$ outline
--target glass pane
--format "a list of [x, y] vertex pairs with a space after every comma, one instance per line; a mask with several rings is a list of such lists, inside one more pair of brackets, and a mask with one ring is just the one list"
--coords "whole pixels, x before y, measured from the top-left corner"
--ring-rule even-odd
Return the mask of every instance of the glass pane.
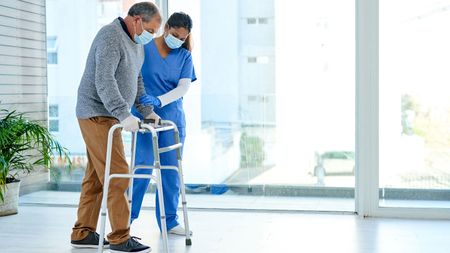
[[58, 117], [58, 105], [50, 105], [49, 108], [49, 117]]
[[419, 0], [413, 1], [398, 0], [394, 1], [380, 1], [380, 197], [382, 206], [449, 207], [450, 193], [450, 139], [448, 134], [450, 127], [450, 103], [447, 86], [450, 81], [447, 68], [450, 64], [450, 36], [447, 31], [450, 20], [449, 0]]
[[[260, 1], [232, 1], [229, 10], [237, 10], [223, 12], [220, 1], [170, 0], [169, 12], [182, 11], [189, 13], [193, 18], [194, 24], [193, 35], [195, 47], [192, 53], [196, 69], [202, 75], [184, 98], [188, 128], [184, 158], [187, 183], [207, 186], [226, 185], [231, 189], [226, 194], [255, 194], [288, 197], [310, 196], [348, 198], [353, 197], [354, 176], [354, 1], [338, 2], [325, 0], [304, 2]], [[351, 200], [349, 206], [336, 206], [334, 210], [355, 210]], [[291, 29], [293, 15], [296, 19], [295, 31]]]
[[50, 132], [59, 132], [59, 120], [49, 120], [49, 128]]
[[258, 18], [258, 23], [261, 24], [268, 24], [269, 20], [269, 18]]
[[256, 24], [256, 18], [247, 18], [247, 23], [250, 24]]
[[57, 37], [55, 36], [48, 36], [47, 39], [47, 50], [54, 50], [56, 49], [56, 45]]
[[47, 55], [47, 64], [58, 64], [58, 53], [56, 52], [48, 52]]

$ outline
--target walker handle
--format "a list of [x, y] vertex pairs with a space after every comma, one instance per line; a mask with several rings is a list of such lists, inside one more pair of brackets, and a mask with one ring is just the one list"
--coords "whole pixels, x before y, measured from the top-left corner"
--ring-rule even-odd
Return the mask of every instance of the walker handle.
[[143, 119], [142, 121], [138, 122], [139, 126], [139, 128], [142, 128], [142, 124], [153, 124], [156, 126], [154, 127], [159, 126], [161, 126], [162, 125], [161, 120], [160, 118], [157, 124], [154, 123], [156, 122], [155, 119]]

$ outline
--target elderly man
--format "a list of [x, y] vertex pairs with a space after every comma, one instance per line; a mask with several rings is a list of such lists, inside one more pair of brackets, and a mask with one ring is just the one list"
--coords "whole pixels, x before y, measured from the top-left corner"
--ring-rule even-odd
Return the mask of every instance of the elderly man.
[[[140, 105], [138, 97], [146, 96], [141, 74], [141, 69], [144, 59], [143, 45], [151, 41], [161, 24], [161, 17], [157, 6], [149, 2], [141, 2], [132, 6], [124, 19], [119, 17], [111, 23], [100, 29], [93, 42], [87, 59], [85, 71], [79, 85], [76, 113], [83, 138], [86, 145], [88, 162], [85, 175], [83, 180], [76, 222], [73, 228], [71, 238], [71, 246], [78, 248], [96, 248], [100, 239], [96, 230], [101, 204], [105, 169], [107, 138], [110, 127], [120, 122], [126, 131], [137, 131], [139, 119], [130, 114], [130, 108], [134, 103], [143, 116], [147, 118], [158, 118], [152, 107]], [[105, 241], [105, 246], [109, 246], [111, 252], [150, 252], [151, 248], [141, 244], [130, 236], [128, 220], [130, 209], [125, 193], [129, 183], [129, 179], [114, 179], [110, 185], [108, 196], [108, 211], [112, 232], [107, 236], [109, 241]], [[111, 173], [128, 173], [128, 167], [119, 128], [114, 134], [112, 152]]]

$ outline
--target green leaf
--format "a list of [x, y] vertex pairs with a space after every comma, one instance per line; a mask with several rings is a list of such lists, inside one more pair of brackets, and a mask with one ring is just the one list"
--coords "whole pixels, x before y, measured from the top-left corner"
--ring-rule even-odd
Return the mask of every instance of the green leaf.
[[[51, 134], [46, 127], [34, 121], [30, 121], [25, 118], [23, 113], [1, 109], [0, 115], [4, 115], [0, 120], [0, 201], [3, 201], [7, 177], [11, 177], [15, 178], [19, 172], [30, 173], [36, 165], [41, 165], [50, 168], [53, 155], [57, 155], [64, 158], [67, 163], [68, 168], [71, 168], [72, 166], [68, 150], [62, 146]], [[37, 156], [36, 154], [29, 152], [37, 152]]]

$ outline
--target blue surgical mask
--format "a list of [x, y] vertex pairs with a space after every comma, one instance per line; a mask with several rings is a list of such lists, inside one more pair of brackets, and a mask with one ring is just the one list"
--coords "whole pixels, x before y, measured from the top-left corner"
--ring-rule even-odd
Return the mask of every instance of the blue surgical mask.
[[142, 21], [141, 20], [141, 24], [143, 31], [141, 35], [134, 34], [134, 40], [137, 44], [141, 44], [144, 45], [152, 41], [153, 37], [153, 35], [149, 32], [143, 29]]
[[173, 36], [172, 34], [168, 33], [168, 35], [164, 38], [166, 43], [169, 48], [174, 49], [180, 48], [183, 44], [185, 42]]

